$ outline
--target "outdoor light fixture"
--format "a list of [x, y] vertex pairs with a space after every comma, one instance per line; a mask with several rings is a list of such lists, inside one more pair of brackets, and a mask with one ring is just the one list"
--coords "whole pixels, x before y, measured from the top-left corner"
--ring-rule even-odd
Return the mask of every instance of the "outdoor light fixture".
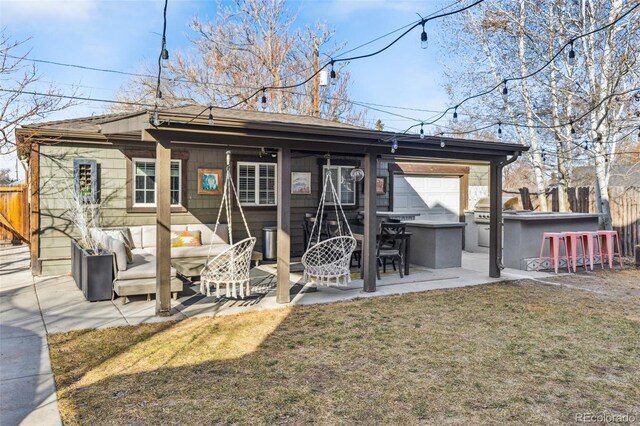
[[504, 103], [506, 104], [507, 102], [508, 95], [507, 80], [505, 79], [503, 83], [502, 95]]
[[168, 66], [169, 54], [167, 49], [163, 46], [161, 53], [161, 57], [162, 61], [161, 60], [162, 66], [162, 67], [166, 68]]
[[421, 123], [420, 128], [420, 139], [424, 139], [425, 137], [423, 126], [423, 123]]
[[543, 148], [541, 151], [541, 157], [543, 162], [546, 162], [546, 156], [545, 151]]
[[573, 43], [574, 45], [574, 40], [571, 40], [570, 43], [570, 49], [568, 55], [568, 63], [571, 67], [572, 66], [575, 64], [575, 53]]
[[498, 123], [498, 131], [497, 129], [498, 137], [501, 138], [502, 136], [502, 131], [501, 124], [503, 123], [499, 122]]
[[162, 99], [162, 93], [160, 89], [158, 89], [156, 95], [156, 104], [160, 103], [160, 102]]
[[392, 142], [391, 153], [395, 153], [395, 152], [398, 148], [398, 142], [396, 136], [394, 135]]
[[445, 148], [445, 142], [442, 136], [443, 136], [443, 133], [441, 133], [440, 136], [440, 146], [441, 148]]
[[332, 59], [331, 64], [330, 79], [330, 83], [333, 85], [335, 85], [337, 81], [336, 77], [336, 73], [334, 69], [334, 62]]
[[456, 123], [458, 122], [458, 115], [457, 110], [458, 106], [455, 106], [454, 109], [453, 118], [453, 122]]
[[427, 34], [425, 30], [425, 23], [426, 23], [423, 19], [422, 24], [421, 43], [421, 48], [423, 49], [427, 49], [428, 47], [428, 38]]
[[351, 170], [350, 175], [351, 179], [354, 181], [359, 182], [363, 180], [364, 178], [364, 172], [358, 165]]
[[208, 124], [211, 126], [215, 125], [214, 124], [214, 120], [212, 112], [213, 105], [209, 105], [209, 109]]
[[157, 127], [160, 125], [159, 113], [156, 110], [154, 113], [153, 121], [153, 125]]
[[266, 109], [267, 105], [267, 100], [265, 92], [266, 92], [266, 89], [263, 89], [262, 94], [261, 103], [261, 107], [264, 111]]

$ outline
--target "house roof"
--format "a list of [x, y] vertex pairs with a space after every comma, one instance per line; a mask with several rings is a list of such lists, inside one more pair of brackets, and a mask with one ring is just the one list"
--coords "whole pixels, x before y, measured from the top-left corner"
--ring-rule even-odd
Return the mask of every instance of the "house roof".
[[[431, 136], [420, 139], [418, 135], [379, 131], [353, 125], [307, 116], [246, 110], [213, 108], [214, 126], [208, 124], [209, 108], [197, 104], [157, 110], [159, 125], [153, 125], [155, 112], [147, 110], [87, 117], [28, 125], [16, 130], [16, 139], [20, 145], [26, 140], [41, 143], [49, 142], [82, 144], [91, 143], [145, 143], [163, 140], [178, 144], [286, 148], [297, 150], [358, 154], [374, 152], [380, 155], [389, 155], [392, 139], [397, 138], [401, 153], [409, 158], [436, 158], [483, 162], [494, 161], [529, 150], [525, 145]], [[446, 149], [440, 146], [446, 140]]]
[[[251, 110], [229, 109], [223, 109], [213, 108], [214, 119], [233, 120], [237, 121], [294, 124], [350, 129], [366, 129], [362, 127], [330, 120], [309, 116]], [[131, 112], [108, 114], [39, 123], [23, 126], [28, 128], [50, 129], [76, 131], [99, 132], [102, 124], [113, 122], [122, 119], [150, 114], [150, 109]], [[187, 105], [171, 108], [159, 108], [160, 115], [178, 118], [183, 116], [196, 117], [201, 120], [208, 120], [208, 108], [200, 105]]]
[[[610, 175], [609, 186], [632, 187], [640, 187], [640, 164], [635, 164], [631, 165], [612, 165], [610, 171]], [[580, 167], [576, 167], [573, 171], [573, 186], [595, 186], [595, 166], [582, 166]]]

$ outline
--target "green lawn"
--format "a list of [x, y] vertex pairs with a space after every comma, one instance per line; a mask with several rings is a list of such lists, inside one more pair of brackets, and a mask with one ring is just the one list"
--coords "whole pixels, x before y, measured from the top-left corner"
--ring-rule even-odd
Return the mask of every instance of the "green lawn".
[[[50, 335], [49, 341], [61, 412], [65, 424], [388, 424], [573, 423], [576, 413], [629, 413], [640, 419], [640, 300], [635, 294], [602, 294], [571, 288], [547, 286], [529, 280], [469, 288], [354, 301], [338, 304], [300, 307], [226, 317], [193, 319], [184, 321]], [[627, 270], [588, 275], [592, 279], [616, 274], [616, 282], [638, 287], [638, 271]]]

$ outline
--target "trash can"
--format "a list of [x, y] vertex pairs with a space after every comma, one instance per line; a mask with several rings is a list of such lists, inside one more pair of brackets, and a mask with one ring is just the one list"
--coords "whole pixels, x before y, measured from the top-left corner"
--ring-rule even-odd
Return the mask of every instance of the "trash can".
[[268, 226], [263, 228], [263, 260], [275, 260], [277, 256], [277, 226]]

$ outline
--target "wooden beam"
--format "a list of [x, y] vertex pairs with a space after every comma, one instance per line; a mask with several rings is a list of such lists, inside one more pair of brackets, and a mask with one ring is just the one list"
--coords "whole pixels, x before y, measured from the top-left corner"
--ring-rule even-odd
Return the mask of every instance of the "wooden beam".
[[291, 151], [287, 148], [282, 148], [278, 150], [277, 180], [277, 188], [276, 193], [278, 198], [277, 209], [277, 276], [276, 303], [288, 303], [290, 299], [290, 221], [291, 199]]
[[363, 268], [363, 278], [364, 284], [362, 289], [366, 292], [376, 292], [376, 244], [377, 238], [376, 191], [377, 165], [377, 155], [374, 153], [366, 153], [364, 161], [365, 184], [364, 189], [364, 238], [362, 252]]
[[167, 316], [171, 315], [171, 238], [171, 208], [170, 185], [171, 150], [170, 140], [157, 140], [156, 147], [156, 248], [156, 315], [163, 316]]
[[490, 162], [490, 220], [489, 273], [490, 277], [495, 278], [500, 277], [501, 265], [502, 229], [502, 165], [500, 161]]
[[31, 143], [30, 164], [30, 174], [29, 178], [30, 192], [30, 246], [31, 268], [34, 275], [41, 275], [41, 264], [39, 259], [40, 237], [40, 212], [39, 197], [40, 167], [40, 159], [39, 154], [40, 146], [36, 143]]

